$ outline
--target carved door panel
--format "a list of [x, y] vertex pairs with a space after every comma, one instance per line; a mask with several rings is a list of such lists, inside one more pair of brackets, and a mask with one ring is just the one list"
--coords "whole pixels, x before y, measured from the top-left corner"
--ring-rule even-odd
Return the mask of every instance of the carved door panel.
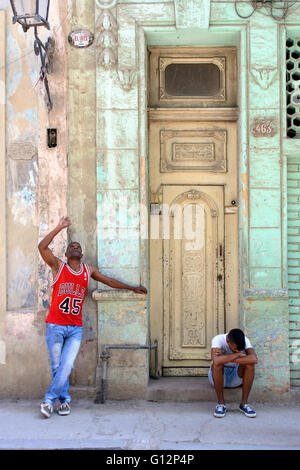
[[150, 231], [150, 325], [151, 341], [158, 340], [159, 348], [159, 370], [162, 375], [206, 375], [210, 362], [210, 348], [212, 336], [238, 326], [238, 219], [236, 145], [236, 123], [228, 119], [212, 122], [204, 119], [208, 116], [198, 113], [199, 120], [195, 120], [195, 111], [185, 110], [184, 120], [181, 112], [152, 110], [150, 114], [149, 141]]
[[163, 319], [164, 327], [163, 350], [163, 375], [200, 375], [210, 358], [210, 349], [211, 339], [219, 330], [223, 330], [224, 316], [223, 248], [224, 238], [224, 207], [223, 186], [168, 186], [163, 186], [162, 226], [163, 234]]

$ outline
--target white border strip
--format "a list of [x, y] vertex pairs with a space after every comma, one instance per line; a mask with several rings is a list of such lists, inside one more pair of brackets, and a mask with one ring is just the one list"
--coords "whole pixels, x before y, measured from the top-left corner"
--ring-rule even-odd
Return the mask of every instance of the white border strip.
[[[5, 125], [6, 111], [6, 86], [5, 82], [6, 72], [6, 28], [5, 11], [1, 9], [0, 14], [0, 258], [2, 261], [0, 265], [0, 277], [1, 281], [0, 286], [0, 335], [4, 336], [4, 328], [2, 327], [5, 320], [7, 305], [6, 301], [7, 295], [7, 271], [6, 260], [7, 256], [6, 249], [7, 249], [6, 242], [6, 188], [6, 129]], [[1, 350], [0, 364], [5, 364], [5, 344], [2, 343]]]

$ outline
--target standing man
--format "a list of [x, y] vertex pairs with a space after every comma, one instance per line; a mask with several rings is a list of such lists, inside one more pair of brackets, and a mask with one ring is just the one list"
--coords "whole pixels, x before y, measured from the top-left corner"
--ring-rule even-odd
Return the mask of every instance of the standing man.
[[258, 361], [257, 356], [249, 340], [240, 329], [233, 329], [227, 334], [221, 334], [216, 336], [212, 339], [211, 352], [212, 363], [208, 375], [209, 381], [214, 387], [217, 395], [218, 401], [214, 414], [215, 417], [221, 418], [225, 416], [226, 410], [223, 388], [235, 388], [242, 385], [242, 399], [239, 409], [248, 417], [252, 418], [256, 417], [256, 413], [248, 403], [248, 398], [254, 378], [255, 372], [255, 365]]
[[95, 266], [90, 266], [81, 262], [83, 256], [81, 247], [78, 242], [71, 242], [68, 246], [65, 254], [68, 262], [63, 262], [53, 254], [49, 247], [50, 243], [59, 232], [71, 225], [70, 217], [62, 217], [57, 225], [38, 245], [39, 251], [44, 261], [51, 267], [53, 278], [53, 288], [51, 306], [46, 320], [47, 326], [46, 339], [49, 351], [52, 371], [52, 382], [45, 395], [41, 408], [41, 414], [48, 419], [53, 414], [53, 407], [57, 399], [61, 402], [58, 411], [58, 415], [66, 415], [70, 413], [69, 377], [80, 347], [82, 332], [82, 307], [86, 294], [90, 277], [113, 288], [131, 290], [136, 293], [147, 293], [146, 287], [132, 287], [116, 280], [102, 275]]

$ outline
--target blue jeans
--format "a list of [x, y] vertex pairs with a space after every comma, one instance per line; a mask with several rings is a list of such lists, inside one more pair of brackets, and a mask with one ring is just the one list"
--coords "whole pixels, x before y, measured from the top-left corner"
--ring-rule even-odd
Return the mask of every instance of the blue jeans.
[[49, 351], [53, 379], [51, 384], [44, 397], [44, 402], [53, 406], [57, 398], [62, 403], [71, 401], [71, 398], [69, 394], [69, 377], [73, 368], [75, 360], [79, 351], [82, 334], [82, 327], [78, 326], [64, 326], [51, 323], [47, 323], [47, 330], [46, 339]]

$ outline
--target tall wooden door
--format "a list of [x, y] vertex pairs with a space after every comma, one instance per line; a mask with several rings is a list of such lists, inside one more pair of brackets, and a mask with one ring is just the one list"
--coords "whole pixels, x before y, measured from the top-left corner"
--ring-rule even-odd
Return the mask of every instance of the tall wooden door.
[[[149, 141], [150, 233], [150, 327], [151, 341], [158, 340], [159, 356], [159, 368], [161, 375], [206, 375], [210, 360], [211, 338], [217, 334], [224, 332], [228, 326], [235, 326], [238, 318], [238, 292], [237, 179], [236, 124], [237, 112], [233, 102], [233, 91], [228, 79], [235, 65], [235, 50], [196, 49], [163, 49], [155, 48], [150, 50]], [[175, 70], [168, 71], [168, 66], [176, 65]], [[200, 76], [205, 83], [197, 85]], [[181, 91], [177, 80], [184, 84]], [[231, 72], [226, 72], [226, 63]], [[212, 83], [207, 86], [208, 78]]]

